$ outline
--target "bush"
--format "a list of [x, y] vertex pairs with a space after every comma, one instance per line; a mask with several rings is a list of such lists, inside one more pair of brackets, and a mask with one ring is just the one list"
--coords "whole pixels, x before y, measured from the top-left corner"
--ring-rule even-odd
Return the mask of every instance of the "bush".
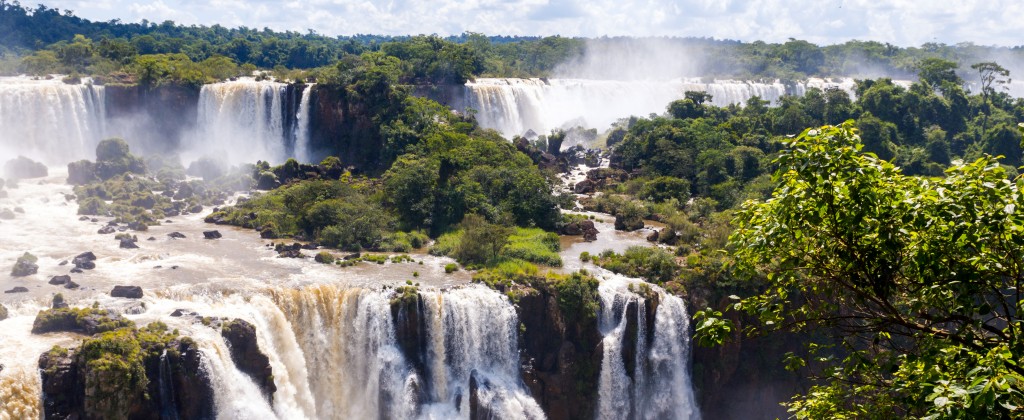
[[329, 252], [325, 251], [321, 251], [315, 256], [314, 260], [319, 263], [328, 264], [332, 264], [336, 261], [334, 255]]
[[611, 271], [628, 276], [643, 278], [648, 281], [659, 284], [675, 280], [679, 275], [681, 271], [680, 265], [676, 263], [675, 258], [672, 254], [660, 248], [654, 248], [642, 246], [634, 246], [628, 248], [621, 256], [612, 252], [603, 252], [601, 258], [596, 262], [600, 266]]
[[444, 268], [446, 273], [449, 274], [454, 273], [452, 272], [458, 271], [458, 265], [454, 263], [447, 263]]

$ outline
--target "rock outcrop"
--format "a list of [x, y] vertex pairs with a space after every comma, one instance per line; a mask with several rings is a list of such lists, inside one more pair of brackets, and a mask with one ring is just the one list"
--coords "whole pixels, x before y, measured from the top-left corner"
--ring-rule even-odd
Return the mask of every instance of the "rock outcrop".
[[252, 378], [268, 400], [272, 400], [273, 395], [277, 389], [273, 379], [273, 373], [267, 356], [260, 351], [257, 340], [255, 327], [248, 322], [240, 319], [236, 319], [222, 324], [221, 334], [229, 346], [232, 359], [239, 370]]
[[111, 297], [116, 297], [134, 299], [141, 299], [144, 295], [142, 287], [136, 286], [126, 286], [118, 285], [113, 288], [110, 293]]
[[37, 273], [39, 268], [37, 264], [38, 258], [27, 252], [18, 258], [11, 272], [11, 276], [16, 277], [22, 277], [32, 275]]

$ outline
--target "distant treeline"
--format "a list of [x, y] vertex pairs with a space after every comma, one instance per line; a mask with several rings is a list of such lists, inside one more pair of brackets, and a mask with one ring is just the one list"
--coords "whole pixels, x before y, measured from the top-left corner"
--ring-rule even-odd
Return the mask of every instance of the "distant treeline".
[[[205, 79], [223, 76], [224, 63], [230, 63], [244, 73], [257, 69], [272, 70], [288, 77], [287, 70], [311, 70], [333, 65], [349, 56], [379, 51], [408, 63], [400, 81], [404, 83], [462, 83], [474, 77], [555, 77], [563, 64], [582, 62], [587, 51], [600, 51], [613, 57], [636, 50], [638, 44], [657, 45], [658, 55], [686, 57], [688, 76], [797, 79], [813, 76], [913, 77], [921, 61], [930, 57], [950, 60], [964, 66], [983, 61], [1024, 59], [1024, 47], [986, 47], [967, 43], [952, 45], [929, 43], [910, 49], [873, 41], [853, 41], [824, 47], [796, 39], [784, 43], [746, 42], [705, 38], [593, 38], [488, 36], [474, 33], [445, 37], [433, 35], [399, 36], [359, 35], [331, 37], [311, 31], [304, 33], [242, 27], [179, 25], [172, 21], [127, 23], [116, 20], [96, 22], [75, 16], [73, 12], [39, 5], [33, 9], [5, 0], [0, 1], [0, 74], [74, 73], [105, 76], [119, 72], [131, 74], [146, 60], [201, 63], [212, 58], [220, 69], [207, 71]], [[628, 55], [617, 61], [632, 61]], [[163, 58], [141, 58], [163, 54]], [[184, 77], [186, 83], [197, 77]]]

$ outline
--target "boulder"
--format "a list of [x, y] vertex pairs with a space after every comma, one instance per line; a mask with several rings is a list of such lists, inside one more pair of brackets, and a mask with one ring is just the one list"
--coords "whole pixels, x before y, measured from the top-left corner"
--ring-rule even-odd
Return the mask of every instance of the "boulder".
[[51, 307], [54, 309], [68, 308], [69, 307], [64, 298], [62, 294], [59, 293], [54, 296], [52, 300]]
[[212, 231], [204, 231], [203, 234], [205, 239], [218, 239], [222, 237], [222, 235], [219, 231], [215, 230], [210, 230]]
[[167, 235], [167, 236], [174, 239], [183, 239], [187, 237], [183, 234], [179, 232], [172, 232]]
[[6, 294], [23, 293], [27, 293], [29, 290], [25, 287], [19, 286], [17, 286], [3, 292]]
[[108, 234], [115, 233], [117, 229], [113, 226], [104, 226], [97, 231], [98, 234]]
[[642, 229], [644, 225], [643, 219], [639, 217], [629, 217], [621, 215], [617, 215], [615, 218], [614, 226], [616, 230], [631, 231]]
[[32, 275], [38, 273], [38, 266], [36, 263], [38, 258], [27, 252], [20, 257], [19, 257], [11, 271], [11, 276], [18, 277], [22, 277]]
[[8, 311], [6, 307], [1, 304], [0, 305], [0, 321], [7, 319], [8, 315]]
[[73, 281], [69, 281], [63, 286], [67, 289], [74, 290], [74, 289], [78, 289], [80, 286], [79, 284]]
[[268, 400], [272, 400], [273, 395], [276, 390], [276, 386], [273, 380], [273, 374], [268, 357], [259, 350], [255, 328], [252, 324], [240, 319], [237, 319], [223, 323], [221, 333], [229, 347], [232, 359], [239, 370], [252, 378]]
[[585, 220], [580, 222], [579, 221], [584, 241], [592, 242], [597, 240], [597, 235], [599, 232], [596, 227], [593, 221], [589, 220]]
[[84, 185], [96, 181], [97, 179], [95, 164], [87, 160], [80, 160], [82, 161], [73, 162], [68, 164], [68, 183], [74, 185]]
[[143, 297], [143, 291], [141, 287], [137, 286], [114, 286], [110, 293], [111, 297], [116, 297], [134, 299], [139, 299]]
[[592, 194], [595, 190], [596, 186], [595, 182], [589, 179], [585, 179], [575, 184], [574, 189], [575, 194]]
[[48, 173], [47, 167], [41, 163], [32, 160], [23, 156], [20, 156], [15, 159], [6, 162], [4, 166], [4, 173], [6, 178], [13, 179], [22, 179], [46, 177]]
[[139, 248], [137, 244], [133, 240], [124, 238], [126, 239], [121, 239], [119, 244], [119, 248], [124, 249], [137, 249]]
[[16, 217], [14, 212], [10, 209], [6, 208], [2, 209], [0, 209], [0, 220], [12, 220]]
[[48, 283], [52, 285], [64, 285], [71, 281], [71, 277], [68, 275], [57, 275], [59, 276], [54, 276], [50, 279]]
[[94, 262], [97, 258], [91, 251], [87, 251], [78, 255], [72, 259], [72, 263], [74, 264], [76, 268], [90, 270], [95, 268], [95, 264]]
[[655, 230], [651, 234], [647, 236], [646, 240], [650, 242], [658, 242], [659, 236], [659, 231]]

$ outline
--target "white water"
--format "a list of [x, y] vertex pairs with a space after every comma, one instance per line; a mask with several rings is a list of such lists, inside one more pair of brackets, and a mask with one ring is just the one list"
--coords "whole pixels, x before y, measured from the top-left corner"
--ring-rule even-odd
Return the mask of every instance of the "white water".
[[[646, 331], [647, 322], [644, 308], [645, 298], [630, 289], [630, 285], [637, 286], [641, 283], [620, 276], [611, 275], [598, 287], [602, 301], [599, 317], [599, 326], [604, 337], [602, 341], [604, 353], [600, 375], [597, 419], [650, 419], [673, 418], [696, 420], [700, 418], [690, 381], [689, 368], [689, 319], [683, 300], [667, 293], [654, 286], [649, 286], [658, 294], [660, 303], [655, 314], [654, 331]], [[638, 305], [635, 372], [630, 378], [621, 353], [626, 339], [626, 307], [631, 303]], [[651, 346], [647, 346], [649, 334], [655, 334]]]
[[313, 83], [305, 86], [302, 94], [298, 112], [296, 116], [296, 125], [295, 132], [293, 137], [295, 141], [294, 152], [294, 157], [301, 162], [310, 162], [312, 158], [310, 155], [310, 144], [311, 136], [310, 129], [311, 117], [310, 113], [311, 103], [310, 102]]
[[719, 106], [742, 105], [755, 96], [774, 104], [784, 95], [802, 95], [810, 88], [824, 89], [834, 87], [845, 91], [854, 97], [854, 79], [824, 79], [814, 78], [787, 86], [779, 81], [763, 82], [732, 80], [717, 80], [705, 82], [698, 78], [678, 79], [668, 81], [646, 80], [625, 81], [580, 79], [521, 79], [481, 78], [466, 84], [468, 106], [478, 111], [477, 118], [483, 127], [496, 129], [507, 137], [521, 135], [531, 129], [540, 134], [545, 134], [554, 129], [580, 126], [605, 130], [618, 120], [632, 116], [645, 116], [664, 113], [669, 102], [683, 98], [686, 91], [703, 91], [712, 95], [712, 104]]
[[204, 85], [201, 90], [198, 107], [198, 125], [197, 134], [190, 145], [190, 152], [205, 156], [210, 156], [232, 163], [254, 162], [264, 160], [279, 163], [287, 158], [286, 139], [291, 138], [292, 133], [286, 133], [285, 118], [287, 84], [267, 81], [256, 81], [252, 79], [242, 80]]
[[1, 77], [0, 82], [0, 164], [21, 155], [52, 165], [61, 165], [74, 160], [92, 157], [96, 146], [105, 134], [105, 119], [104, 88], [90, 83], [69, 85], [62, 82], [59, 77], [49, 80], [34, 80], [28, 77]]

